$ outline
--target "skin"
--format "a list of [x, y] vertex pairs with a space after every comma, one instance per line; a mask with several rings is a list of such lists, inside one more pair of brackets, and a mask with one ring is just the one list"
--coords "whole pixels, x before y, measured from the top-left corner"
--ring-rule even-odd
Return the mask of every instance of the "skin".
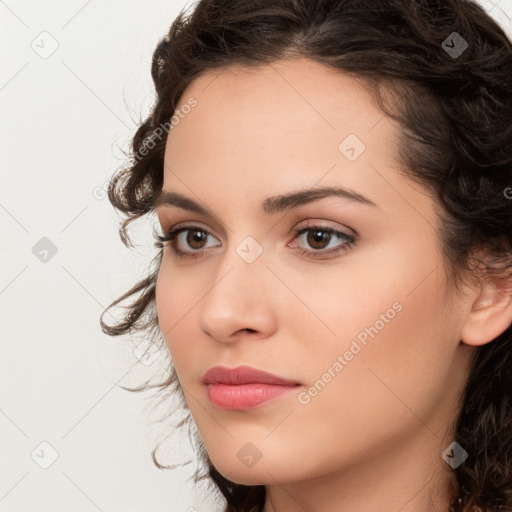
[[[435, 228], [437, 221], [435, 200], [421, 187], [399, 172], [392, 153], [400, 127], [380, 112], [357, 81], [306, 59], [293, 59], [251, 69], [226, 69], [198, 76], [183, 93], [178, 110], [192, 95], [199, 104], [168, 133], [163, 190], [179, 192], [213, 211], [213, 218], [172, 206], [158, 207], [157, 216], [164, 232], [179, 223], [198, 224], [212, 234], [205, 242], [187, 245], [185, 232], [180, 235], [179, 249], [190, 252], [206, 250], [198, 259], [179, 260], [166, 245], [156, 287], [157, 316], [191, 413], [214, 465], [225, 477], [236, 483], [267, 486], [266, 512], [380, 512], [384, 509], [405, 512], [446, 509], [453, 495], [451, 470], [440, 455], [454, 439], [451, 431], [475, 347], [491, 341], [510, 325], [512, 314], [495, 287], [466, 286], [460, 295], [448, 282]], [[208, 369], [219, 364], [233, 369], [242, 363], [303, 384], [294, 391], [250, 410], [220, 410], [209, 401], [201, 379]], [[372, 199], [376, 207], [333, 196], [285, 212], [266, 214], [259, 205], [268, 196], [324, 186], [343, 186]], [[316, 258], [297, 253], [298, 247], [322, 253], [322, 245], [312, 245], [311, 232], [293, 238], [292, 229], [310, 220], [356, 236], [357, 244], [343, 251], [344, 240], [334, 235], [323, 246], [343, 248], [338, 254]], [[345, 364], [307, 404], [298, 400], [345, 354], [359, 334], [393, 309], [393, 304], [402, 306], [349, 362]], [[355, 134], [367, 147], [355, 161], [349, 161], [337, 147], [350, 134]], [[264, 251], [249, 264], [235, 250], [248, 235], [254, 238]], [[251, 468], [242, 463], [236, 453], [249, 442], [262, 456]]]

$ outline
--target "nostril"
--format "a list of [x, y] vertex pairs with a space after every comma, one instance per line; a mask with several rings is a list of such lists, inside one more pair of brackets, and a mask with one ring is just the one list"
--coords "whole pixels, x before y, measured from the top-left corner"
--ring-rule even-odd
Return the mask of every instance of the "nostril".
[[235, 334], [235, 335], [243, 333], [256, 333], [257, 331], [257, 330], [250, 328], [242, 328], [244, 329], [239, 329]]

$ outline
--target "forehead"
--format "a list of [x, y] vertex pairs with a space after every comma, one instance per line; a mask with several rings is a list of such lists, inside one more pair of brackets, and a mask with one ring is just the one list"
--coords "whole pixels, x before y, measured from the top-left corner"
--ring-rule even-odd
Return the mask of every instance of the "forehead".
[[[166, 145], [163, 188], [198, 198], [212, 209], [223, 208], [239, 212], [250, 203], [259, 206], [262, 198], [308, 187], [340, 186], [357, 191], [371, 199], [384, 210], [398, 217], [411, 209], [410, 198], [416, 197], [412, 204], [431, 203], [424, 189], [406, 178], [402, 172], [398, 173], [397, 142], [400, 126], [380, 111], [362, 81], [307, 59], [294, 59], [252, 68], [230, 68], [210, 71], [194, 79], [185, 90], [176, 109], [181, 120], [169, 131]], [[182, 107], [192, 99], [197, 103], [191, 110]], [[432, 204], [424, 204], [429, 210]]]
[[318, 63], [301, 58], [250, 68], [234, 67], [208, 71], [191, 82], [182, 95], [176, 109], [178, 113], [192, 97], [197, 104], [189, 113], [180, 115], [180, 121], [169, 133], [166, 150], [167, 164], [181, 165], [185, 156], [189, 166], [196, 157], [202, 160], [207, 159], [210, 165], [224, 165], [235, 157], [245, 158], [245, 168], [260, 165], [281, 168], [307, 161], [329, 168], [340, 155], [339, 145], [351, 134], [360, 139], [364, 145], [380, 150], [386, 148], [388, 155], [379, 156], [389, 158], [398, 127], [375, 106], [372, 98], [360, 80]]
[[[332, 131], [345, 129], [349, 126], [357, 127], [359, 122], [361, 126], [372, 125], [383, 117], [382, 112], [375, 106], [371, 96], [364, 86], [363, 80], [305, 58], [294, 58], [254, 67], [236, 66], [206, 71], [191, 82], [182, 95], [177, 110], [192, 96], [196, 98], [202, 115], [216, 117], [219, 123], [224, 120], [231, 120], [233, 125], [245, 119], [253, 124], [267, 120], [275, 122], [280, 118], [301, 117], [312, 122], [311, 128], [321, 128]], [[270, 123], [266, 123], [267, 130]]]

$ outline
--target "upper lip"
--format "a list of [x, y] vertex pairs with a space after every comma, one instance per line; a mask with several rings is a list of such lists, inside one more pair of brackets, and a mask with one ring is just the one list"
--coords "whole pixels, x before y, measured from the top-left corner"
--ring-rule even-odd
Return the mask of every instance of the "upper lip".
[[209, 384], [220, 383], [230, 385], [237, 385], [253, 383], [261, 383], [292, 386], [301, 384], [295, 381], [284, 379], [270, 373], [247, 366], [240, 366], [231, 369], [220, 366], [215, 366], [207, 371], [204, 375], [202, 380], [203, 384]]

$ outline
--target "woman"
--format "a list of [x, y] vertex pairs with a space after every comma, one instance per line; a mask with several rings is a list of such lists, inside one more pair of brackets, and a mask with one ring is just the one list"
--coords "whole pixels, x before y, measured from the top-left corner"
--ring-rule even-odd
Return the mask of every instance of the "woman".
[[182, 11], [154, 52], [152, 70], [158, 100], [133, 139], [131, 164], [113, 177], [108, 195], [113, 206], [128, 215], [119, 232], [128, 245], [127, 224], [146, 214], [156, 214], [162, 233], [156, 240], [161, 250], [151, 273], [109, 307], [141, 292], [117, 326], [101, 325], [112, 336], [140, 331], [169, 350], [170, 377], [157, 387], [177, 396], [197, 431], [208, 475], [225, 499], [225, 511], [497, 511], [512, 510], [512, 45], [503, 31], [476, 2], [412, 0], [253, 0], [202, 0], [188, 14]]

